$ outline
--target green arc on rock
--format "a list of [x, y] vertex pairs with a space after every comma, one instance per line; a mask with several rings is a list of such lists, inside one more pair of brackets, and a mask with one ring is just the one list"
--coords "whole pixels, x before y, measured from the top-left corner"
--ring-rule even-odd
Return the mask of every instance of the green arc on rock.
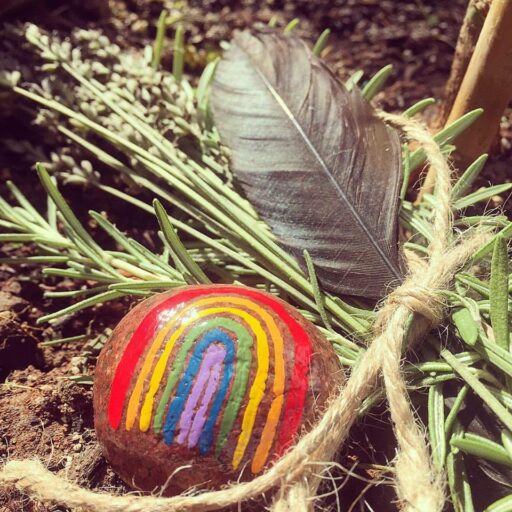
[[228, 435], [236, 418], [246, 391], [251, 366], [253, 338], [245, 326], [241, 323], [227, 317], [215, 317], [204, 321], [190, 329], [186, 336], [174, 361], [172, 369], [168, 376], [166, 385], [155, 414], [153, 425], [155, 433], [161, 433], [163, 421], [170, 396], [177, 383], [182, 372], [188, 354], [194, 343], [203, 333], [215, 328], [224, 328], [234, 334], [237, 340], [237, 352], [235, 374], [229, 398], [224, 411], [216, 443], [216, 455], [219, 455], [227, 440]]

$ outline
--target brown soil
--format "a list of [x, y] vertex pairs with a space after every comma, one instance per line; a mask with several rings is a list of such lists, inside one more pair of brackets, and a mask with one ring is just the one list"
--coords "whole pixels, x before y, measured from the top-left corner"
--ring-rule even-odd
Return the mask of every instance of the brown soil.
[[[0, 377], [3, 383], [0, 388], [0, 455], [1, 459], [41, 458], [52, 471], [59, 471], [87, 487], [122, 493], [128, 490], [111, 471], [100, 453], [93, 430], [91, 386], [70, 379], [79, 375], [94, 376], [95, 346], [83, 352], [82, 343], [42, 348], [40, 342], [55, 337], [70, 336], [87, 332], [93, 337], [108, 327], [113, 327], [130, 305], [125, 302], [110, 304], [64, 319], [51, 327], [36, 325], [39, 316], [64, 307], [64, 301], [45, 300], [37, 283], [42, 279], [35, 269], [27, 266], [17, 270], [4, 265], [0, 269]], [[201, 62], [209, 48], [215, 48], [220, 40], [228, 39], [232, 30], [251, 26], [255, 21], [267, 22], [275, 15], [281, 26], [296, 16], [301, 17], [300, 34], [312, 41], [326, 26], [334, 30], [326, 59], [344, 78], [359, 67], [370, 75], [388, 63], [395, 65], [389, 87], [376, 99], [387, 109], [400, 110], [425, 97], [442, 95], [466, 1], [435, 1], [340, 0], [252, 1], [192, 0], [186, 14], [189, 41], [200, 48], [194, 58]], [[77, 24], [103, 27], [123, 45], [140, 48], [153, 37], [162, 2], [154, 0], [112, 0], [110, 14], [104, 7], [104, 2], [61, 2], [49, 0], [27, 4], [22, 8], [8, 13], [9, 19], [30, 19], [64, 31]], [[511, 123], [505, 118], [502, 128], [502, 139], [497, 146], [496, 154], [481, 180], [502, 183], [507, 177], [507, 161], [510, 157]], [[0, 511], [12, 512], [66, 511], [64, 506], [44, 507], [15, 492], [0, 497]], [[375, 454], [375, 443], [356, 433], [359, 445], [349, 447], [345, 464], [348, 468], [353, 460], [371, 461]], [[392, 492], [370, 494], [367, 498], [374, 510], [395, 510], [393, 505], [383, 508], [383, 503], [392, 503]], [[0, 168], [2, 179], [16, 177], [17, 162], [4, 161]], [[341, 497], [346, 505], [356, 499], [362, 487], [347, 485]], [[44, 287], [63, 290], [73, 286], [68, 282], [43, 279]], [[372, 428], [384, 441], [390, 432], [378, 417]], [[380, 458], [393, 457], [393, 448], [390, 444]], [[3, 247], [10, 255], [27, 251]], [[369, 510], [362, 505], [353, 510]], [[31, 176], [27, 168], [22, 176]]]

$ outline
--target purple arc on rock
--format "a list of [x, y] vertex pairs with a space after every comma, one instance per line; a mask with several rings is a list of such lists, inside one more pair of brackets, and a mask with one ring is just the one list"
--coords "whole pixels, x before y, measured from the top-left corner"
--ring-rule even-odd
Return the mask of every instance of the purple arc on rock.
[[[215, 392], [218, 386], [226, 351], [224, 347], [219, 345], [210, 345], [207, 350], [200, 367], [197, 379], [186, 402], [184, 410], [179, 423], [179, 434], [177, 437], [177, 443], [184, 444], [188, 440], [187, 446], [191, 448], [196, 446], [207, 418], [207, 412]], [[201, 399], [199, 408], [196, 407]]]

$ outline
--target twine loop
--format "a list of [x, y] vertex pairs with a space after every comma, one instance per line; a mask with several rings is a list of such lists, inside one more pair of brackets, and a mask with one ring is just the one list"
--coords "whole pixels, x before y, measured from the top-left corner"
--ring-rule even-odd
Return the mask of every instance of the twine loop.
[[51, 473], [38, 460], [8, 461], [0, 473], [0, 485], [4, 487], [14, 486], [43, 502], [61, 503], [73, 508], [101, 512], [202, 512], [221, 509], [256, 498], [269, 491], [275, 492], [272, 512], [304, 512], [312, 510], [319, 482], [318, 465], [324, 463], [328, 466], [344, 443], [365, 399], [383, 382], [398, 446], [395, 464], [395, 484], [401, 510], [405, 512], [441, 512], [445, 502], [444, 479], [432, 464], [423, 426], [416, 419], [410, 403], [401, 365], [403, 348], [419, 341], [432, 327], [442, 321], [444, 311], [439, 292], [451, 286], [456, 272], [489, 237], [480, 233], [460, 239], [456, 245], [451, 245], [453, 229], [451, 197], [450, 168], [438, 145], [422, 124], [407, 117], [380, 112], [379, 117], [396, 126], [411, 140], [418, 141], [426, 155], [436, 179], [429, 257], [424, 264], [414, 257], [409, 258], [409, 275], [401, 286], [387, 297], [378, 313], [374, 337], [344, 386], [333, 395], [327, 408], [315, 427], [301, 438], [291, 449], [263, 474], [247, 482], [235, 483], [220, 490], [195, 495], [184, 494], [169, 498], [131, 495], [120, 496], [90, 491]]
[[[382, 308], [380, 312], [384, 312], [391, 307], [403, 306], [413, 313], [419, 314], [429, 322], [431, 327], [439, 325], [443, 318], [444, 306], [439, 296], [439, 292], [420, 284], [412, 284], [410, 278], [407, 282], [389, 294], [386, 300], [386, 306]], [[379, 326], [382, 328], [383, 321], [379, 319]], [[380, 318], [385, 315], [379, 315]]]

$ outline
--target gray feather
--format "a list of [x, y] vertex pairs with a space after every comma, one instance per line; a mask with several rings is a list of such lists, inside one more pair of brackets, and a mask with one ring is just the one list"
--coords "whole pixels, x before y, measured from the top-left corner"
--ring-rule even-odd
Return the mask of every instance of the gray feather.
[[349, 92], [311, 52], [303, 41], [294, 36], [265, 31], [254, 34], [244, 32], [237, 35], [217, 68], [213, 82], [211, 100], [215, 123], [223, 141], [231, 150], [234, 173], [245, 193], [263, 219], [268, 223], [282, 246], [302, 263], [304, 248], [311, 254], [320, 282], [324, 289], [339, 293], [378, 298], [401, 280], [397, 240], [399, 188], [401, 184], [400, 144], [397, 134], [374, 115], [373, 110], [357, 90]]

